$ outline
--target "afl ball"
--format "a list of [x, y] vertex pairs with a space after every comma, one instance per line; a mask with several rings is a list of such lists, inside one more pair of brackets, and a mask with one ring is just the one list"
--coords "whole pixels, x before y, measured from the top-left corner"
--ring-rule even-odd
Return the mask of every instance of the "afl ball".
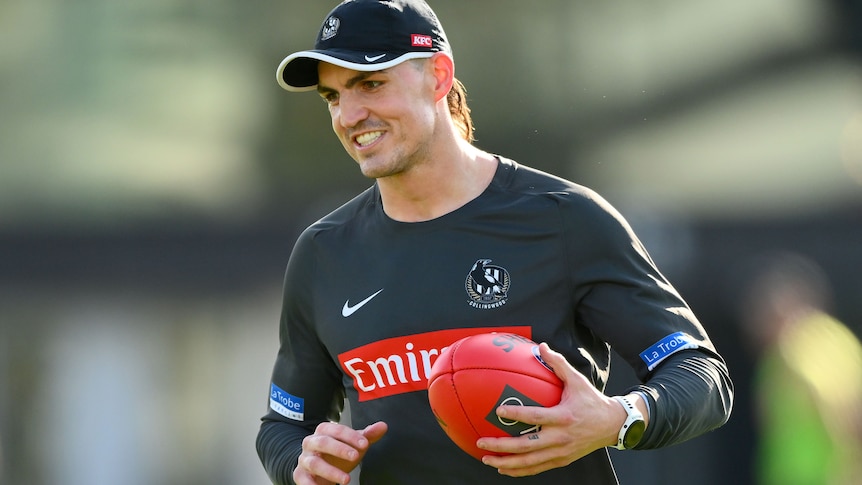
[[430, 405], [440, 426], [455, 444], [476, 459], [494, 453], [476, 448], [476, 441], [481, 437], [515, 437], [539, 431], [539, 427], [533, 424], [504, 419], [497, 416], [495, 410], [501, 405], [541, 406], [548, 407], [559, 404], [564, 384], [539, 356], [538, 345], [530, 339], [516, 334], [502, 333], [486, 333], [460, 339], [444, 350], [433, 364], [428, 381], [428, 396]]

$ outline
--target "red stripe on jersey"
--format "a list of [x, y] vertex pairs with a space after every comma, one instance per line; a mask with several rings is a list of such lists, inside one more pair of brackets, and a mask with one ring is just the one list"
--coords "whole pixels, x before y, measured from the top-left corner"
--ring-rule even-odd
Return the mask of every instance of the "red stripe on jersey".
[[367, 401], [388, 396], [427, 389], [427, 380], [434, 362], [443, 350], [459, 339], [474, 335], [493, 332], [517, 334], [531, 339], [531, 326], [508, 326], [506, 327], [491, 327], [451, 329], [391, 338], [367, 344], [352, 350], [339, 354], [338, 359], [343, 371], [352, 378], [359, 397], [359, 401]]

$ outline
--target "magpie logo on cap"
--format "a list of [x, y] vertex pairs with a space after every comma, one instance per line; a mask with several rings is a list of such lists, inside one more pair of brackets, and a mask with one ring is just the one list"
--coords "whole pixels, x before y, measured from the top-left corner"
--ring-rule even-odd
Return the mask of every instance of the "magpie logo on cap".
[[316, 88], [318, 81], [317, 66], [321, 61], [357, 71], [376, 71], [390, 68], [410, 59], [429, 58], [437, 52], [452, 53], [444, 31], [435, 13], [424, 0], [345, 0], [329, 13], [320, 27], [314, 49], [294, 53], [286, 57], [279, 65], [276, 74], [279, 85], [289, 91], [310, 91]]
[[334, 16], [330, 16], [325, 22], [321, 30], [320, 41], [324, 41], [328, 40], [337, 35], [338, 29], [340, 24], [340, 20]]

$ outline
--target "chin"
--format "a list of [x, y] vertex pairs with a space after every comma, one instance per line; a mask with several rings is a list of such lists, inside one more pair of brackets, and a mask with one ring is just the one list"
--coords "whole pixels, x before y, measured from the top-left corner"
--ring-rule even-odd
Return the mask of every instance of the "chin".
[[375, 179], [392, 175], [398, 171], [393, 166], [385, 161], [374, 158], [369, 158], [367, 159], [360, 159], [358, 163], [361, 171], [364, 176]]
[[368, 161], [360, 162], [359, 163], [360, 170], [363, 175], [368, 178], [375, 179], [389, 175], [388, 171], [386, 167], [382, 167], [373, 163]]

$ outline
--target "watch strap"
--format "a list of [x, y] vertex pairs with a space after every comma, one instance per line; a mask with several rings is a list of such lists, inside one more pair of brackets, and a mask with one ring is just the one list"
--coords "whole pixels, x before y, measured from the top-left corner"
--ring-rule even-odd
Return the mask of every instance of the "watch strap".
[[637, 422], [644, 423], [644, 418], [642, 414], [635, 405], [635, 401], [633, 397], [629, 395], [624, 396], [614, 396], [613, 399], [620, 403], [623, 407], [627, 415], [626, 419], [620, 429], [618, 436], [616, 445], [612, 447], [619, 450], [623, 450], [627, 449], [625, 445], [625, 438], [632, 425]]

